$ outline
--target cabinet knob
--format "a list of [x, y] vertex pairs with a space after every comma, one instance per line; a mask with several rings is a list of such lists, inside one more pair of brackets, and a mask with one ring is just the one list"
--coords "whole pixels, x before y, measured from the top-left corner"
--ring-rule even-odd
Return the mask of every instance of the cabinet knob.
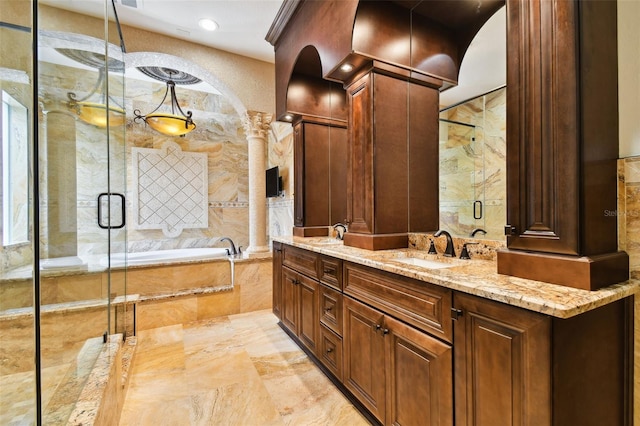
[[327, 307], [325, 309], [326, 312], [329, 312], [334, 308], [331, 306]]
[[329, 353], [330, 353], [334, 350], [331, 348], [327, 348], [326, 352]]
[[383, 328], [383, 335], [387, 335], [389, 333], [389, 329], [385, 328], [384, 330]]
[[334, 270], [329, 268], [324, 268], [323, 272], [324, 272], [325, 274], [334, 273]]
[[376, 323], [373, 327], [374, 332], [376, 332], [380, 330], [381, 329], [381, 325], [377, 324]]

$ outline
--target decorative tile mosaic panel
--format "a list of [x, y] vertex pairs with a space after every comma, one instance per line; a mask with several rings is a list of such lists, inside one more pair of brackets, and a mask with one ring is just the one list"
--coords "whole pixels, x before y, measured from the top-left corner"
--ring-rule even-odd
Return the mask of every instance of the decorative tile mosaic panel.
[[178, 144], [168, 141], [160, 149], [140, 148], [132, 148], [134, 221], [133, 225], [135, 229], [161, 229], [166, 237], [177, 237], [186, 228], [208, 228], [208, 184], [207, 153], [183, 152]]

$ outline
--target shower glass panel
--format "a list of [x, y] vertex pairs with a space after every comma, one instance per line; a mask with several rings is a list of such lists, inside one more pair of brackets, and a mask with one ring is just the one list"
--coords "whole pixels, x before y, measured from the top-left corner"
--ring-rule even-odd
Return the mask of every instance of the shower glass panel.
[[32, 55], [32, 4], [27, 1], [3, 1], [0, 10], [0, 96], [2, 100], [2, 111], [0, 115], [0, 125], [2, 129], [1, 173], [2, 185], [2, 214], [0, 257], [0, 424], [35, 424], [38, 411], [36, 344], [35, 332], [34, 277], [33, 165], [32, 161], [34, 136], [33, 127], [34, 117]]

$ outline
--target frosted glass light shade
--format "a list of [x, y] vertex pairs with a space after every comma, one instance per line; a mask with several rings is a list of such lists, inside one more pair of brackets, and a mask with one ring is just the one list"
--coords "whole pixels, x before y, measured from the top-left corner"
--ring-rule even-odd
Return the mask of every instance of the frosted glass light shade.
[[183, 116], [173, 114], [159, 113], [153, 113], [144, 117], [144, 121], [153, 129], [166, 135], [175, 136], [181, 136], [190, 132], [196, 128], [195, 123]]
[[110, 126], [123, 126], [126, 120], [125, 112], [122, 108], [116, 107], [108, 107], [104, 104], [88, 102], [79, 102], [72, 106], [81, 120], [87, 123], [104, 129], [107, 125], [107, 119]]

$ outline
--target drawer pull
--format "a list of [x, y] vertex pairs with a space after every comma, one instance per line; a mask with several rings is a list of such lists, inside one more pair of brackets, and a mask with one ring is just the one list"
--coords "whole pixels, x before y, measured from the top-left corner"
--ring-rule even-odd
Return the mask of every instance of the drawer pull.
[[322, 271], [326, 274], [331, 274], [335, 272], [335, 270], [334, 269], [326, 268]]
[[329, 353], [330, 353], [334, 350], [331, 348], [327, 348], [326, 352]]
[[334, 307], [330, 306], [325, 308], [325, 312], [330, 312], [333, 308]]

